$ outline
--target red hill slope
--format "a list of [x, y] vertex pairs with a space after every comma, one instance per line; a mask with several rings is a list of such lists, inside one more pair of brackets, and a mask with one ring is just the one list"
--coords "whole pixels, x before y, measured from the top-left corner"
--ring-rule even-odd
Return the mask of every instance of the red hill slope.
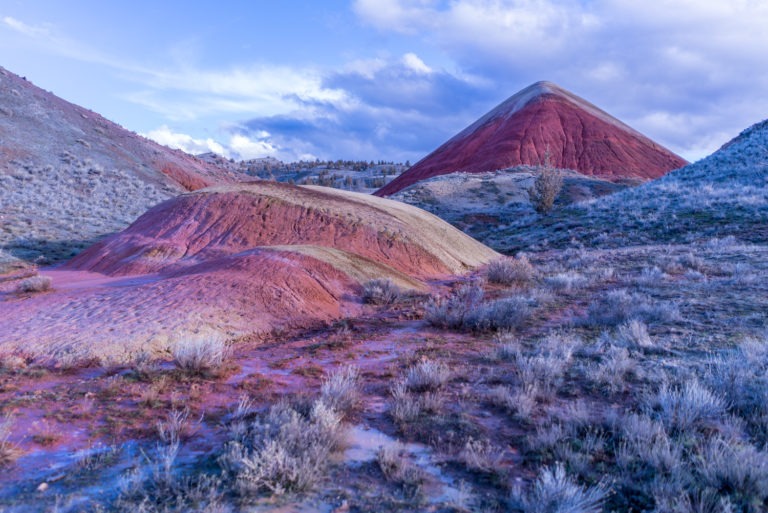
[[161, 204], [150, 210], [127, 229], [98, 243], [71, 260], [66, 266], [72, 269], [92, 271], [112, 275], [144, 274], [162, 271], [167, 272], [198, 265], [202, 262], [266, 246], [319, 246], [352, 253], [417, 278], [425, 278], [462, 272], [488, 261], [495, 253], [428, 212], [394, 201], [379, 199], [369, 195], [315, 186], [300, 187], [265, 181], [216, 186], [180, 196]]
[[559, 168], [575, 170], [583, 174], [616, 181], [624, 179], [646, 180], [660, 177], [669, 171], [686, 165], [686, 161], [588, 102], [550, 82], [538, 82], [517, 93], [455, 136], [390, 183], [374, 194], [381, 196], [391, 195], [423, 179], [454, 172], [483, 172], [523, 165], [541, 165], [549, 149], [551, 164]]

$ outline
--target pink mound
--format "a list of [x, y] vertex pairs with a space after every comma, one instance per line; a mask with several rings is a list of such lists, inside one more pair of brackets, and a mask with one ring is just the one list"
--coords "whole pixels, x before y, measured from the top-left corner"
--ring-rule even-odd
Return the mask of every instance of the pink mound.
[[0, 317], [0, 353], [9, 352], [61, 363], [92, 359], [126, 363], [143, 351], [165, 356], [180, 341], [209, 334], [231, 338], [290, 327], [305, 327], [356, 314], [362, 309], [362, 284], [372, 279], [389, 279], [404, 290], [430, 290], [422, 280], [458, 273], [485, 264], [499, 255], [434, 216], [409, 205], [372, 196], [316, 187], [298, 187], [268, 182], [255, 182], [209, 188], [176, 197], [151, 209], [127, 229], [86, 250], [59, 270], [48, 273], [53, 279], [53, 291], [23, 297], [0, 289], [0, 300], [4, 315]]
[[389, 196], [423, 179], [454, 172], [484, 172], [524, 165], [536, 166], [543, 164], [548, 150], [551, 164], [558, 168], [575, 170], [583, 174], [616, 181], [628, 179], [645, 180], [657, 178], [672, 170], [687, 165], [686, 161], [588, 102], [552, 83], [538, 82], [514, 95], [444, 144], [387, 185], [374, 193], [379, 196]]
[[3, 304], [4, 315], [0, 319], [0, 351], [19, 354], [44, 362], [69, 363], [80, 361], [128, 362], [143, 350], [160, 355], [175, 344], [198, 334], [218, 334], [228, 337], [246, 334], [267, 333], [276, 328], [306, 327], [356, 313], [359, 309], [359, 284], [347, 274], [318, 259], [292, 252], [265, 249], [225, 258], [181, 275], [163, 277], [155, 275], [127, 278], [97, 279], [94, 274], [68, 271], [51, 271], [47, 273], [53, 280], [55, 291], [18, 300], [8, 299]]
[[395, 202], [378, 200], [370, 196], [321, 188], [298, 187], [272, 182], [254, 182], [211, 188], [171, 199], [151, 209], [124, 231], [94, 245], [69, 262], [67, 268], [119, 275], [171, 272], [208, 260], [264, 246], [307, 245], [334, 248], [383, 264], [407, 275], [421, 279], [464, 271], [493, 256], [491, 251], [430, 214]]

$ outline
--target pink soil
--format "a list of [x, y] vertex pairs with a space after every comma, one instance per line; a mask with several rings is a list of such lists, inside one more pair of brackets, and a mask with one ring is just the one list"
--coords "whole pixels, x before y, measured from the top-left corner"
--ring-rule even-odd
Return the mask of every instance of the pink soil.
[[458, 171], [473, 173], [503, 169], [523, 165], [542, 166], [548, 150], [551, 164], [558, 168], [575, 170], [585, 175], [612, 180], [636, 179], [645, 180], [657, 178], [672, 170], [688, 164], [685, 160], [642, 135], [580, 98], [552, 84], [539, 82], [515, 95], [433, 152], [374, 194], [381, 196], [391, 195], [421, 180]]
[[207, 187], [214, 184], [216, 182], [209, 178], [205, 178], [198, 173], [191, 171], [189, 167], [183, 168], [177, 165], [171, 164], [166, 164], [161, 168], [162, 173], [177, 182], [188, 191], [192, 191]]
[[[235, 406], [240, 395], [247, 394], [257, 401], [257, 406], [272, 403], [288, 395], [316, 394], [325, 375], [335, 368], [354, 362], [368, 379], [388, 381], [391, 376], [399, 372], [398, 358], [424, 345], [426, 338], [422, 321], [399, 321], [390, 314], [377, 313], [375, 309], [366, 307], [367, 315], [354, 325], [351, 332], [337, 332], [333, 327], [310, 332], [299, 330], [265, 342], [254, 338], [242, 339], [236, 347], [232, 360], [234, 365], [225, 376], [185, 378], [166, 364], [151, 372], [157, 377], [167, 375], [165, 386], [157, 398], [164, 406], [155, 410], [140, 403], [141, 394], [155, 382], [140, 382], [124, 379], [131, 374], [130, 368], [87, 368], [45, 372], [41, 375], [20, 373], [0, 375], [0, 401], [13, 414], [14, 426], [10, 440], [24, 452], [84, 449], [97, 443], [111, 444], [137, 435], [154, 436], [155, 425], [170, 409], [167, 401], [174, 399], [181, 407], [190, 406], [194, 418], [202, 414], [224, 414]], [[32, 437], [43, 432], [46, 422], [56, 438], [46, 445], [36, 441]], [[111, 431], [100, 430], [109, 416], [118, 417], [108, 422], [119, 421]], [[465, 342], [460, 342], [456, 353], [472, 352]], [[114, 379], [121, 379], [117, 387], [109, 383]]]
[[307, 326], [354, 314], [359, 308], [359, 285], [348, 276], [327, 263], [300, 254], [269, 250], [255, 249], [233, 256], [226, 256], [193, 266], [176, 275], [107, 276], [96, 273], [66, 270], [43, 272], [53, 278], [54, 292], [24, 296], [6, 293], [0, 325], [0, 343], [6, 351], [30, 354], [37, 360], [60, 359], [67, 354], [110, 361], [124, 361], [139, 351], [157, 352], [198, 329], [237, 336], [247, 333], [266, 333], [277, 327]]
[[[69, 458], [71, 453], [98, 445], [114, 445], [130, 440], [155, 439], [157, 422], [165, 420], [168, 410], [189, 407], [196, 443], [185, 443], [186, 451], [209, 451], [225, 442], [226, 437], [217, 420], [234, 409], [240, 396], [247, 393], [254, 401], [257, 408], [262, 408], [284, 397], [316, 394], [326, 373], [337, 367], [351, 363], [358, 365], [368, 381], [384, 380], [384, 391], [390, 377], [399, 372], [398, 358], [422, 345], [421, 321], [405, 321], [393, 332], [389, 333], [386, 324], [373, 309], [366, 309], [375, 316], [362, 323], [353, 333], [339, 334], [332, 328], [298, 335], [286, 334], [270, 342], [246, 339], [238, 344], [228, 376], [186, 378], [166, 364], [151, 372], [154, 377], [150, 382], [134, 381], [128, 368], [88, 368], [48, 372], [41, 375], [13, 373], [0, 374], [0, 401], [12, 415], [13, 427], [10, 440], [22, 454], [21, 461], [0, 476], [0, 482], [18, 479], [57, 465], [61, 458]], [[140, 403], [143, 394], [158, 383], [162, 375], [165, 380], [156, 400], [161, 404], [155, 407]], [[383, 409], [382, 397], [370, 397], [371, 412], [378, 415]], [[51, 440], [41, 441], [36, 435], [53, 434]], [[202, 415], [205, 420], [200, 424], [195, 423]], [[357, 330], [363, 330], [365, 337], [361, 338]], [[28, 462], [24, 455], [33, 456]]]
[[[193, 436], [184, 443], [183, 451], [188, 454], [219, 450], [228, 437], [223, 426], [242, 395], [247, 395], [260, 410], [286, 397], [301, 396], [316, 397], [326, 374], [349, 363], [358, 366], [363, 377], [362, 404], [349, 420], [352, 425], [369, 426], [394, 436], [396, 427], [385, 413], [391, 385], [409, 366], [425, 357], [446, 361], [457, 375], [456, 388], [463, 386], [464, 366], [484, 365], [484, 356], [494, 344], [490, 336], [434, 330], [419, 319], [419, 301], [386, 309], [363, 306], [357, 317], [338, 327], [292, 330], [263, 339], [249, 335], [237, 341], [230, 365], [217, 376], [188, 376], [177, 371], [167, 360], [142, 379], [137, 379], [131, 367], [99, 367], [35, 373], [35, 369], [0, 373], [0, 403], [13, 415], [14, 425], [11, 441], [24, 453], [18, 463], [0, 475], [0, 485], [48, 473], [66, 461], [71, 462], [72, 453], [98, 445], [116, 445], [133, 440], [150, 444], [157, 439], [156, 425], [173, 409], [189, 408]], [[96, 290], [124, 287], [125, 277], [110, 278], [91, 273], [53, 271], [49, 273], [67, 291], [82, 293], [92, 287]], [[509, 439], [509, 432], [519, 430], [513, 423], [499, 423], [475, 408], [461, 413], [471, 416], [475, 423], [486, 426], [488, 433]], [[432, 293], [443, 293], [457, 282], [437, 281], [429, 283]], [[52, 441], [42, 444], [33, 437], [47, 430], [56, 434]], [[143, 403], [149, 389], [158, 389], [154, 405]], [[504, 457], [516, 462], [519, 457], [511, 448]], [[448, 401], [458, 400], [458, 396], [450, 395]], [[491, 297], [501, 291], [489, 290]]]

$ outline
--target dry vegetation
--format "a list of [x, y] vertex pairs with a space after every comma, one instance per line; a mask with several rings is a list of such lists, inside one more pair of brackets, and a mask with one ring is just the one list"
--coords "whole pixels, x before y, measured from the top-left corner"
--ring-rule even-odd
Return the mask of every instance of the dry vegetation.
[[[481, 173], [466, 173], [458, 172], [434, 177], [420, 181], [393, 195], [393, 198], [426, 210], [444, 219], [473, 237], [494, 247], [506, 248], [503, 236], [510, 233], [515, 236], [512, 230], [522, 220], [530, 227], [560, 219], [559, 211], [566, 206], [578, 202], [582, 202], [624, 190], [630, 185], [631, 181], [616, 183], [593, 177], [589, 177], [571, 170], [545, 168], [541, 166], [519, 166], [513, 168]], [[543, 176], [560, 176], [562, 188], [557, 195], [554, 187], [541, 187], [542, 191], [552, 191], [541, 197], [554, 198], [553, 207], [547, 216], [538, 215], [534, 204], [535, 198], [531, 198], [529, 191], [535, 192], [537, 179]], [[556, 178], [551, 185], [558, 185]], [[549, 170], [553, 175], [546, 175]]]
[[508, 216], [501, 216], [492, 230], [477, 238], [493, 248], [506, 252], [572, 247], [576, 244], [586, 247], [608, 247], [619, 248], [641, 244], [650, 245], [664, 243], [694, 243], [713, 238], [735, 237], [739, 240], [762, 243], [768, 236], [768, 201], [765, 191], [765, 176], [768, 165], [768, 120], [752, 126], [709, 157], [643, 185], [600, 198], [555, 209], [545, 218], [510, 211]]
[[[630, 227], [607, 207], [638, 209], [633, 195], [617, 196], [582, 211], [594, 224], [559, 233], [556, 213], [519, 239], [536, 238], [542, 250], [496, 260], [470, 276], [431, 283], [432, 297], [421, 299], [400, 293], [388, 282], [373, 281], [361, 287], [359, 300], [369, 302], [361, 316], [308, 332], [277, 332], [266, 338], [236, 340], [229, 360], [210, 341], [159, 360], [138, 354], [132, 367], [58, 370], [28, 364], [23, 355], [1, 355], [0, 398], [5, 419], [0, 426], [0, 462], [9, 470], [0, 489], [0, 506], [13, 511], [226, 511], [541, 512], [756, 513], [768, 510], [768, 252], [763, 235], [764, 197], [755, 192], [764, 180], [750, 151], [755, 133], [749, 132], [728, 149], [728, 162], [756, 172], [734, 177], [733, 200], [724, 192], [698, 185], [692, 196], [713, 199], [706, 217], [689, 224], [696, 200], [657, 194], [683, 185], [674, 175], [638, 191], [639, 197], [678, 216], [663, 220], [652, 217], [649, 207]], [[726, 180], [711, 173], [720, 156], [688, 168], [686, 179]], [[88, 434], [85, 439], [64, 441], [48, 435], [69, 424]], [[755, 229], [744, 239], [722, 233], [744, 220], [747, 207], [753, 216], [739, 232]], [[599, 228], [605, 248], [579, 236]], [[52, 470], [34, 464], [40, 453], [60, 464]], [[741, 194], [752, 186], [751, 204]], [[711, 224], [712, 215], [725, 220], [723, 225]], [[645, 243], [657, 236], [668, 243]], [[554, 250], [543, 241], [559, 241]]]
[[[352, 511], [537, 511], [759, 512], [768, 507], [768, 377], [768, 339], [764, 330], [768, 299], [768, 250], [761, 246], [730, 241], [709, 240], [698, 244], [535, 253], [497, 261], [475, 276], [425, 300], [400, 296], [368, 306], [368, 317], [310, 335], [280, 335], [271, 343], [220, 359], [222, 347], [210, 340], [174, 352], [176, 367], [165, 367], [139, 355], [132, 371], [95, 379], [97, 405], [84, 410], [63, 386], [50, 393], [63, 395], [59, 416], [82, 410], [86, 419], [105, 408], [116, 420], [143, 411], [156, 411], [156, 428], [138, 438], [145, 456], [129, 448], [147, 414], [133, 421], [138, 428], [109, 450], [78, 459], [75, 476], [96, 476], [124, 484], [85, 492], [74, 477], [49, 484], [68, 500], [59, 504], [63, 511], [114, 509], [120, 511], [231, 511], [246, 507], [348, 508]], [[5, 369], [3, 402], [16, 409], [30, 403], [9, 387], [35, 368]], [[381, 438], [360, 461], [349, 455], [361, 426], [369, 426]], [[25, 511], [19, 491], [33, 485], [21, 478], [0, 495], [0, 502]], [[43, 438], [54, 429], [40, 423], [36, 446], [54, 451], [60, 440]], [[6, 465], [19, 456], [16, 439], [7, 435], [2, 445]], [[262, 368], [239, 377], [237, 365], [253, 366]], [[106, 408], [121, 397], [134, 406]], [[209, 371], [221, 365], [236, 365], [227, 373]], [[305, 354], [314, 363], [302, 365], [296, 356]], [[365, 287], [366, 291], [389, 287], [381, 283]], [[20, 422], [11, 414], [5, 426]]]
[[17, 284], [16, 291], [19, 293], [33, 293], [44, 292], [50, 290], [52, 286], [52, 279], [47, 276], [35, 275], [23, 279]]
[[[175, 195], [176, 191], [146, 183], [136, 173], [120, 169], [107, 169], [91, 161], [79, 159], [70, 153], [64, 153], [58, 166], [39, 166], [26, 162], [12, 161], [8, 172], [0, 172], [0, 204], [4, 205], [3, 222], [0, 226], [0, 249], [23, 260], [50, 263], [65, 260], [104, 236], [124, 228], [152, 206]], [[0, 254], [0, 272], [4, 260]]]
[[550, 165], [545, 165], [539, 171], [535, 179], [532, 187], [528, 190], [529, 198], [534, 209], [540, 214], [546, 214], [550, 212], [554, 206], [555, 202], [563, 187], [563, 176], [561, 172]]

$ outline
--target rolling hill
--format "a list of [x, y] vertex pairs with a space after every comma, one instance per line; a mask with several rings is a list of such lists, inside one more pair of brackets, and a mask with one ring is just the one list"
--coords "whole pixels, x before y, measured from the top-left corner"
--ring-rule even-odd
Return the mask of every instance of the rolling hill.
[[199, 333], [215, 332], [230, 338], [288, 328], [302, 328], [356, 314], [361, 308], [362, 284], [374, 279], [388, 279], [404, 290], [428, 291], [426, 280], [440, 279], [474, 269], [500, 256], [433, 215], [397, 201], [316, 186], [297, 187], [273, 182], [252, 182], [217, 186], [177, 196], [152, 208], [126, 229], [92, 246], [59, 269], [45, 272], [53, 279], [54, 292], [30, 297], [7, 296], [0, 321], [0, 352], [21, 352], [35, 359], [72, 362], [85, 360], [128, 361], [142, 351], [161, 354], [176, 342]]

